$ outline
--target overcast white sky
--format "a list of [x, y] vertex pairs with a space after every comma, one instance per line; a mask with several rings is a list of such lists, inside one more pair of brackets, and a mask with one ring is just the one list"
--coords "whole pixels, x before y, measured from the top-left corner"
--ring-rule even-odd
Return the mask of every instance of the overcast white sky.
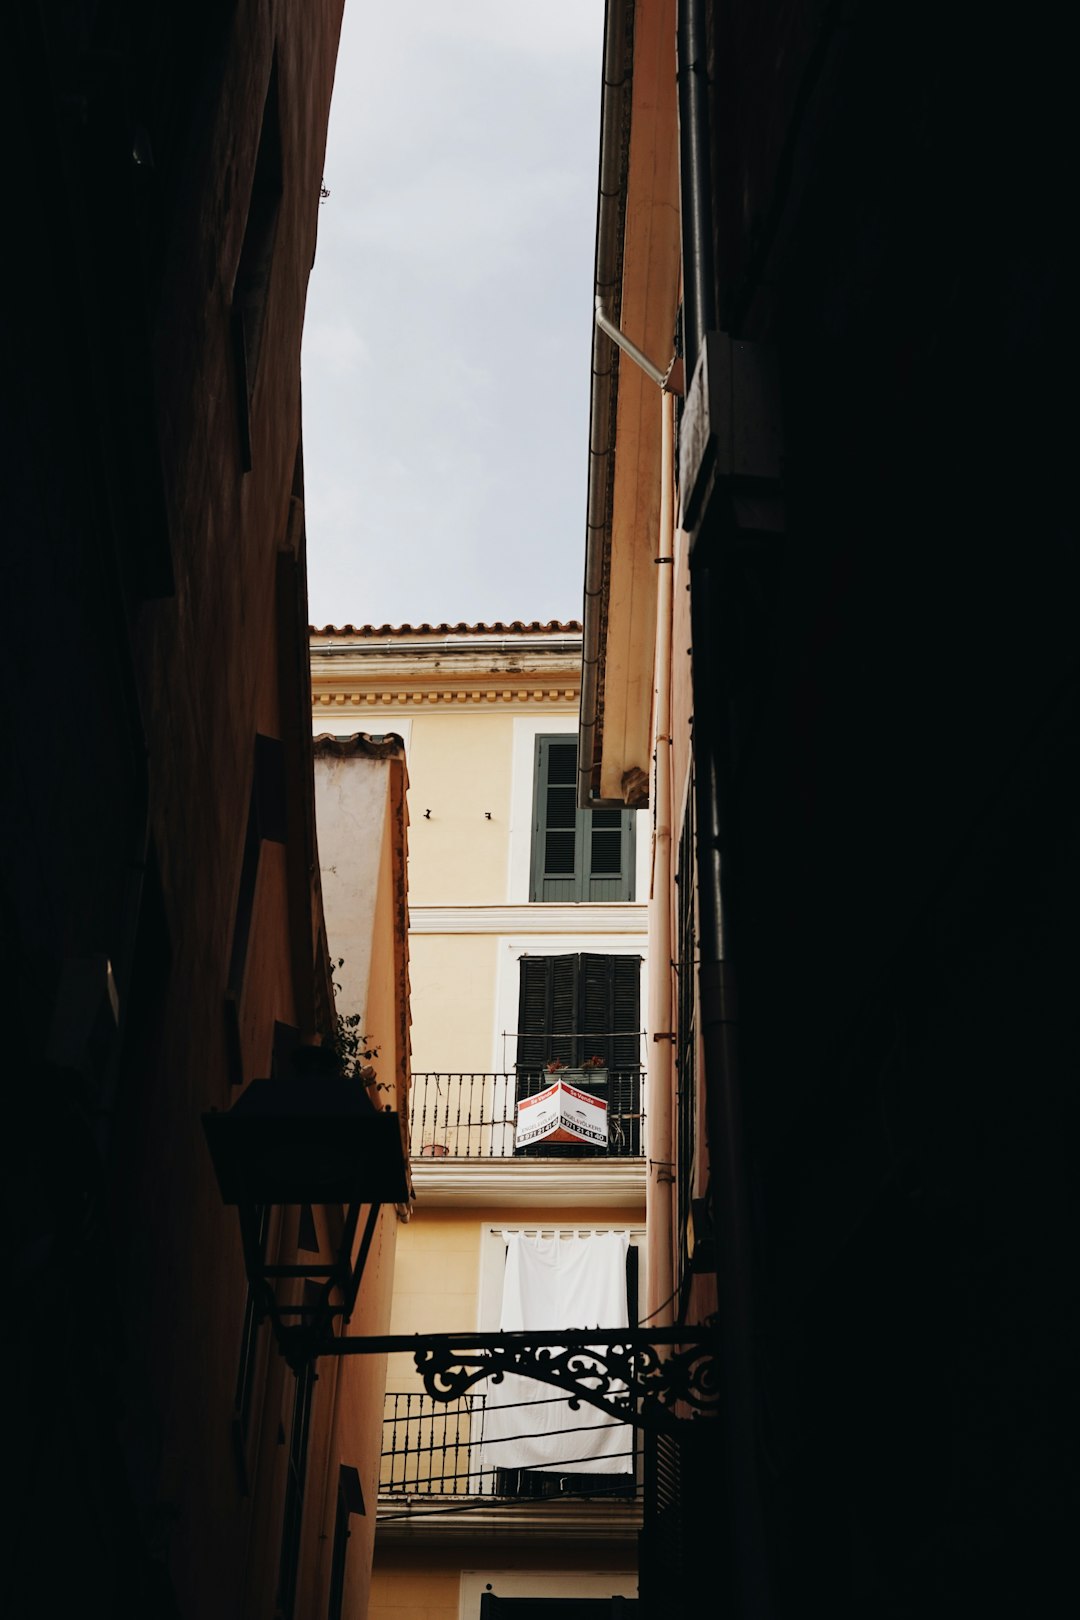
[[584, 558], [588, 398], [604, 0], [413, 0], [408, 7], [347, 0], [324, 170], [330, 197], [320, 210], [318, 250], [310, 284], [303, 356], [306, 509], [311, 623], [579, 618]]

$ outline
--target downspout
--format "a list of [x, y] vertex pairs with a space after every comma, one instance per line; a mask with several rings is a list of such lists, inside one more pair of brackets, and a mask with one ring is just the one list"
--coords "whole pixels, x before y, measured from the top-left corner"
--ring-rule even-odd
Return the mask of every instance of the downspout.
[[684, 360], [687, 385], [692, 380], [706, 332], [714, 329], [717, 323], [712, 225], [712, 194], [705, 15], [705, 0], [679, 0], [677, 24], [677, 72], [680, 158]]
[[671, 644], [672, 640], [674, 506], [674, 397], [665, 393], [662, 404], [661, 501], [658, 532], [653, 755], [654, 760], [653, 803], [654, 818], [652, 880], [649, 909], [649, 1008], [647, 1026], [651, 1038], [646, 1119], [647, 1165], [646, 1199], [647, 1259], [646, 1322], [665, 1327], [674, 1321], [673, 1195], [674, 1191], [673, 1085], [672, 906], [673, 889], [672, 832]]
[[[695, 788], [700, 1006], [714, 1227], [717, 1234], [717, 1294], [722, 1329], [721, 1374], [723, 1385], [729, 1545], [733, 1554], [737, 1620], [768, 1620], [772, 1609], [759, 1464], [757, 1377], [751, 1268], [752, 1247], [742, 1114], [734, 972], [730, 948], [731, 796], [727, 689], [715, 640], [721, 584], [715, 550], [704, 543], [704, 525], [693, 536], [690, 547]], [[685, 355], [688, 392], [707, 333], [717, 326], [717, 291], [712, 229], [714, 201], [710, 157], [709, 97], [705, 0], [678, 0], [678, 79]]]
[[594, 316], [596, 325], [624, 352], [635, 362], [656, 385], [665, 390], [669, 387], [669, 377], [675, 362], [673, 361], [666, 372], [659, 369], [630, 338], [626, 336], [606, 312], [602, 298], [598, 294], [595, 299]]

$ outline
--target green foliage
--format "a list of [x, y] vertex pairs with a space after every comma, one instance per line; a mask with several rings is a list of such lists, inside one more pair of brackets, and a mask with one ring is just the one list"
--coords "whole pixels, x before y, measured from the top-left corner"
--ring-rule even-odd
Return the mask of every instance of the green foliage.
[[[324, 1044], [335, 1053], [341, 1072], [346, 1078], [355, 1079], [368, 1088], [380, 1091], [389, 1091], [392, 1087], [378, 1081], [375, 1069], [371, 1065], [371, 1060], [378, 1057], [380, 1048], [372, 1042], [371, 1037], [360, 1030], [361, 1018], [359, 1014], [348, 1014], [337, 1012], [334, 1030]], [[341, 996], [342, 985], [334, 978], [333, 985], [335, 996]], [[344, 966], [344, 959], [337, 959], [333, 966], [337, 971]]]

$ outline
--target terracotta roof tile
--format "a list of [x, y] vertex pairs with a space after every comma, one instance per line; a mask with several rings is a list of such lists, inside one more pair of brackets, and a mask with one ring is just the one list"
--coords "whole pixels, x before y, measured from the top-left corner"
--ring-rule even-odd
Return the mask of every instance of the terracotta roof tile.
[[510, 632], [579, 634], [582, 628], [580, 621], [515, 621], [510, 622], [496, 621], [490, 624], [482, 623], [470, 624], [465, 622], [432, 624], [426, 622], [416, 625], [409, 624], [355, 625], [349, 623], [339, 626], [327, 624], [321, 627], [309, 626], [309, 634], [313, 636], [344, 636], [377, 637], [431, 635], [435, 636], [500, 634]]
[[374, 758], [404, 757], [404, 745], [401, 737], [396, 733], [374, 734], [359, 731], [345, 736], [326, 733], [321, 733], [313, 738], [313, 751], [316, 757], [331, 756], [341, 757], [364, 756]]

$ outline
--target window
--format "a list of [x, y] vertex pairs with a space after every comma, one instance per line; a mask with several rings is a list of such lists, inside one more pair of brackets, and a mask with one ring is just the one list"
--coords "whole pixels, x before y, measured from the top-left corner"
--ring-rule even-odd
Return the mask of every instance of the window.
[[697, 975], [694, 793], [691, 781], [680, 839], [676, 877], [678, 914], [676, 1047], [677, 1095], [676, 1127], [678, 1252], [679, 1278], [684, 1300], [689, 1283], [688, 1229], [693, 1191], [697, 1125], [696, 1020]]
[[265, 103], [246, 226], [233, 292], [232, 319], [234, 354], [237, 374], [238, 404], [242, 462], [245, 470], [252, 468], [250, 410], [263, 337], [271, 266], [283, 187], [283, 168], [279, 108], [277, 60], [275, 56]]
[[[641, 1078], [640, 957], [635, 954], [615, 955], [576, 953], [557, 956], [521, 956], [517, 1034], [517, 1100], [534, 1094], [551, 1083], [545, 1065], [556, 1058], [572, 1069], [597, 1056], [604, 1060], [605, 1076], [598, 1086], [608, 1106], [608, 1156], [633, 1156], [641, 1152]], [[574, 1157], [595, 1152], [593, 1147], [543, 1143], [517, 1150], [525, 1156]]]
[[286, 842], [286, 786], [284, 748], [280, 740], [258, 734], [255, 739], [254, 760], [249, 810], [236, 909], [225, 1002], [227, 1036], [230, 1076], [233, 1084], [240, 1085], [244, 1078], [239, 1006], [243, 989], [254, 909], [262, 841]]
[[358, 1469], [347, 1465], [340, 1465], [339, 1472], [337, 1507], [332, 1551], [328, 1613], [328, 1620], [342, 1620], [345, 1594], [348, 1544], [350, 1538], [349, 1521], [352, 1513], [365, 1513]]
[[578, 1067], [586, 1058], [601, 1056], [610, 1070], [636, 1070], [640, 1064], [641, 1038], [640, 1001], [640, 958], [637, 954], [609, 955], [575, 953], [556, 956], [521, 956], [517, 1054], [517, 1070], [543, 1070], [549, 1060], [556, 1057], [569, 1067]]
[[286, 1620], [292, 1620], [295, 1610], [297, 1580], [299, 1568], [307, 1460], [315, 1379], [314, 1367], [309, 1362], [296, 1377], [293, 1412], [290, 1430], [278, 1590], [278, 1613]]
[[531, 901], [588, 902], [633, 900], [633, 813], [616, 808], [585, 811], [577, 809], [577, 741], [571, 736], [556, 734], [537, 737], [530, 897]]
[[[265, 1358], [261, 1328], [262, 1322], [255, 1293], [249, 1288], [243, 1319], [232, 1427], [235, 1458], [243, 1491], [248, 1494], [250, 1487], [249, 1449], [253, 1401], [260, 1367]], [[268, 1206], [260, 1206], [256, 1211], [258, 1226], [258, 1242], [261, 1249], [265, 1249], [270, 1214]]]
[[643, 1495], [643, 1528], [639, 1538], [639, 1573], [641, 1600], [647, 1613], [666, 1613], [671, 1591], [695, 1591], [708, 1584], [710, 1561], [714, 1561], [713, 1537], [719, 1490], [715, 1445], [706, 1422], [699, 1426], [686, 1426], [679, 1437], [659, 1432], [643, 1435], [644, 1486]]

